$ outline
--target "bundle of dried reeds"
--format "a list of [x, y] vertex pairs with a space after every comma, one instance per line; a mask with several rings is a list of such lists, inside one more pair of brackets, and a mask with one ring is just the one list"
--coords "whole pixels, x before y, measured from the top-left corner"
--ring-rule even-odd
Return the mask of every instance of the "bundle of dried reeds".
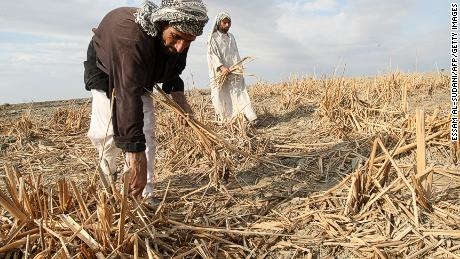
[[223, 138], [221, 137], [209, 127], [197, 120], [192, 116], [187, 115], [181, 107], [165, 93], [162, 90], [158, 85], [155, 85], [156, 90], [160, 93], [161, 98], [156, 98], [152, 93], [151, 97], [155, 99], [160, 103], [174, 112], [178, 116], [184, 119], [192, 130], [196, 138], [196, 144], [200, 147], [202, 152], [206, 155], [213, 166], [213, 169], [209, 175], [210, 184], [219, 189], [223, 177], [227, 177], [226, 173], [231, 169], [232, 164], [228, 155], [223, 155], [223, 152], [228, 150], [249, 158], [254, 156], [247, 152], [238, 148], [239, 147], [233, 145]]
[[230, 73], [226, 75], [219, 73], [216, 78], [212, 78], [211, 81], [211, 85], [214, 87], [221, 88], [226, 80], [230, 80], [231, 75], [248, 76], [255, 76], [252, 74], [245, 73], [245, 71], [244, 66], [248, 63], [254, 60], [254, 58], [252, 57], [244, 57], [244, 58], [240, 60], [240, 61], [233, 65], [229, 68], [230, 72]]

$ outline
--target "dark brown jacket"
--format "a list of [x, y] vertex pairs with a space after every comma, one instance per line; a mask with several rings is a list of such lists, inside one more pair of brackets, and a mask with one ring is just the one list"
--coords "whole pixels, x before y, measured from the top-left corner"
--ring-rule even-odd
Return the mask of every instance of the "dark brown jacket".
[[[136, 8], [122, 7], [109, 12], [94, 31], [94, 35], [88, 49], [88, 59], [85, 63], [85, 83], [87, 89], [100, 89], [106, 91], [108, 97], [110, 98], [115, 89], [115, 99], [113, 115], [114, 138], [117, 146], [127, 152], [137, 152], [145, 150], [145, 137], [143, 133], [143, 105], [141, 96], [152, 90], [154, 83], [163, 83], [163, 88], [168, 94], [172, 91], [184, 91], [183, 82], [179, 76], [186, 64], [187, 48], [183, 53], [175, 55], [169, 55], [165, 53], [162, 41], [161, 34], [155, 37], [149, 36], [135, 21], [134, 15]], [[109, 78], [104, 80], [105, 74]], [[93, 55], [96, 59], [90, 60]]]

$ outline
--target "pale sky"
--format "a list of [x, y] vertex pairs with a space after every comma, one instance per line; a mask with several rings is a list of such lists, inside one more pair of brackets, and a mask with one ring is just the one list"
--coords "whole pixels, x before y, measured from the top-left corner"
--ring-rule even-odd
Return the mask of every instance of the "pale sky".
[[[203, 0], [208, 6], [210, 21], [206, 26], [204, 34], [192, 43], [187, 62], [187, 66], [182, 75], [187, 88], [206, 88], [209, 82], [206, 58], [206, 39], [215, 15], [221, 11], [228, 11], [232, 17], [232, 26], [230, 30], [235, 36], [241, 56], [251, 56], [257, 59], [247, 66], [247, 73], [256, 74], [260, 79], [269, 82], [286, 81], [291, 74], [298, 74], [322, 76], [332, 74], [337, 67], [341, 71], [345, 68], [345, 76], [370, 76], [398, 69], [405, 72], [422, 71], [434, 71], [438, 68], [448, 69], [449, 61], [450, 23], [450, 1], [442, 0], [296, 0], [283, 1], [279, 0]], [[82, 63], [86, 58], [86, 48], [92, 36], [91, 28], [96, 27], [104, 15], [113, 8], [124, 6], [141, 6], [143, 1], [137, 0], [17, 0], [11, 1], [3, 0], [0, 9], [0, 104], [80, 98], [91, 96], [84, 88]], [[248, 83], [254, 83], [256, 78], [248, 78]]]

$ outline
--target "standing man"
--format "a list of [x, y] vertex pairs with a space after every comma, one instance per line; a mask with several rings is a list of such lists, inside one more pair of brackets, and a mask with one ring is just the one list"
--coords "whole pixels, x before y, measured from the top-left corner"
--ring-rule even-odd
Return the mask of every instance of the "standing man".
[[206, 7], [201, 0], [163, 0], [160, 7], [148, 1], [140, 8], [122, 7], [109, 12], [102, 20], [97, 28], [93, 29], [94, 35], [88, 47], [87, 59], [84, 63], [85, 71], [84, 76], [85, 88], [91, 92], [93, 98], [90, 128], [88, 136], [99, 152], [100, 157], [108, 163], [112, 175], [116, 169], [116, 159], [122, 150], [126, 153], [126, 164], [131, 170], [130, 194], [137, 196], [142, 193], [144, 197], [152, 197], [153, 187], [155, 149], [154, 128], [155, 121], [153, 101], [148, 95], [155, 83], [163, 83], [162, 87], [187, 113], [193, 114], [184, 94], [184, 83], [179, 76], [185, 67], [187, 54], [190, 44], [203, 32], [203, 28], [208, 20]]
[[[231, 18], [229, 14], [224, 11], [217, 15], [208, 39], [207, 45], [208, 51], [207, 51], [209, 74], [211, 82], [211, 96], [213, 105], [220, 121], [227, 121], [239, 113], [242, 112], [250, 123], [254, 123], [257, 117], [252, 107], [243, 76], [241, 75], [231, 74], [229, 68], [241, 60], [233, 34], [228, 32], [231, 26]], [[216, 78], [220, 75], [228, 76], [226, 80], [222, 86], [218, 86]]]

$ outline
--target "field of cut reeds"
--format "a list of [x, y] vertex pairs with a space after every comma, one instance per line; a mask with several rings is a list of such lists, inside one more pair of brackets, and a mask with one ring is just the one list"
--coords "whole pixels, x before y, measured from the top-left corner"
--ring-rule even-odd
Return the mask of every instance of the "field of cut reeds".
[[[261, 121], [256, 128], [250, 127], [241, 117], [223, 125], [216, 122], [208, 90], [191, 90], [186, 93], [196, 115], [188, 118], [168, 97], [156, 91], [152, 96], [156, 101], [157, 147], [155, 194], [162, 202], [156, 210], [146, 209], [141, 200], [127, 196], [126, 188], [120, 180], [109, 181], [109, 188], [103, 188], [96, 166], [98, 162], [97, 153], [87, 138], [91, 100], [85, 100], [0, 106], [0, 258], [427, 258], [460, 258], [460, 143], [449, 143], [449, 77], [443, 73], [411, 74], [396, 72], [375, 77], [351, 78], [329, 76], [321, 78], [293, 76], [283, 83], [273, 84], [258, 83], [250, 88], [251, 99]], [[180, 126], [177, 119], [181, 116], [188, 121], [189, 127]]]

